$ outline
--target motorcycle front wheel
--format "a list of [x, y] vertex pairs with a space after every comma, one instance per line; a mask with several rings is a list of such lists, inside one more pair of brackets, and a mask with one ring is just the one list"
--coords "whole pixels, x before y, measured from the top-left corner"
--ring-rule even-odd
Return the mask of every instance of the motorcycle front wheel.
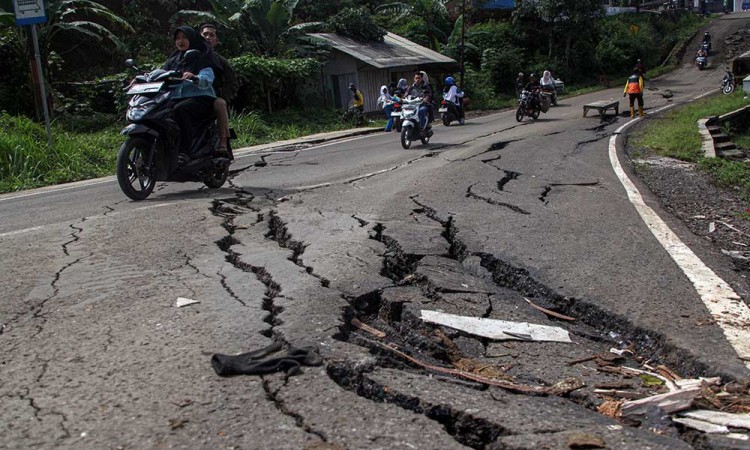
[[151, 143], [146, 139], [139, 137], [128, 138], [122, 145], [118, 151], [116, 163], [116, 173], [119, 186], [125, 195], [131, 199], [137, 201], [146, 199], [151, 193], [155, 186], [155, 180], [153, 176], [154, 167], [146, 167], [148, 157], [151, 147]]
[[520, 105], [516, 112], [516, 118], [517, 122], [521, 122], [523, 120], [524, 114], [524, 108], [521, 106]]
[[411, 142], [410, 131], [411, 127], [402, 127], [400, 139], [401, 140], [401, 144], [404, 149], [409, 149], [411, 145], [412, 141]]
[[732, 94], [735, 88], [736, 87], [732, 84], [727, 84], [722, 90], [723, 93], [727, 95]]

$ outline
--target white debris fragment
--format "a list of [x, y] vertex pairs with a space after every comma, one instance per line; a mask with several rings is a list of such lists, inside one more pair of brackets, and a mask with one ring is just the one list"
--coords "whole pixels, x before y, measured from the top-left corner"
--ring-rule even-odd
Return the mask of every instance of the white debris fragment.
[[461, 316], [434, 311], [422, 310], [421, 317], [423, 321], [456, 329], [471, 334], [495, 340], [515, 340], [546, 341], [570, 343], [572, 342], [567, 331], [559, 327], [531, 324], [524, 322], [514, 322], [473, 317]]
[[699, 387], [704, 384], [711, 385], [718, 385], [721, 381], [720, 377], [716, 377], [706, 378], [701, 377], [696, 379], [686, 379], [676, 380], [675, 383], [678, 388], [684, 389], [696, 387]]
[[714, 424], [700, 420], [682, 417], [674, 417], [672, 421], [703, 432], [711, 434], [725, 434], [729, 433], [729, 429], [726, 426]]
[[178, 308], [180, 308], [194, 304], [199, 303], [201, 303], [199, 301], [182, 297], [178, 297], [176, 301], [174, 306]]
[[716, 226], [715, 222], [710, 222], [709, 225], [709, 233], [712, 233], [716, 230]]
[[643, 416], [651, 406], [656, 406], [662, 409], [665, 413], [669, 414], [690, 408], [694, 399], [701, 393], [701, 387], [691, 387], [693, 388], [684, 389], [652, 396], [642, 399], [624, 402], [621, 409], [623, 417], [628, 416]]
[[694, 410], [682, 414], [682, 416], [693, 419], [707, 422], [718, 425], [729, 426], [739, 428], [750, 429], [750, 414], [737, 414], [707, 410]]

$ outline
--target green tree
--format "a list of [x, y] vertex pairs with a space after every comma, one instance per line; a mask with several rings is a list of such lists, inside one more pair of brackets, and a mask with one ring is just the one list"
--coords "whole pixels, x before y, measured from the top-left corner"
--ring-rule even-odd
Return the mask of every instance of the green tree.
[[411, 19], [421, 22], [428, 41], [428, 47], [439, 52], [443, 43], [447, 42], [448, 34], [450, 27], [447, 19], [448, 13], [447, 6], [448, 0], [411, 0], [411, 3], [403, 2], [396, 2], [383, 4], [375, 8], [375, 13], [395, 16], [397, 21]]
[[367, 10], [363, 8], [345, 8], [329, 19], [326, 23], [326, 28], [335, 33], [360, 41], [373, 41], [382, 42], [386, 32], [375, 23]]
[[247, 41], [249, 45], [253, 46], [256, 53], [269, 56], [278, 56], [283, 54], [294, 44], [294, 40], [305, 32], [320, 27], [322, 23], [304, 23], [292, 25], [294, 13], [298, 0], [211, 0], [213, 11], [182, 10], [173, 16], [173, 22], [189, 18], [195, 20], [216, 22], [229, 28], [247, 33]]
[[578, 40], [591, 38], [590, 30], [595, 29], [596, 21], [602, 17], [604, 13], [600, 0], [538, 0], [534, 2], [523, 2], [519, 10], [515, 12], [516, 17], [533, 21], [535, 33], [547, 36], [548, 59], [552, 60], [556, 51], [560, 51], [559, 47], [562, 47], [562, 58], [566, 69], [570, 68], [571, 50]]
[[[65, 46], [72, 40], [81, 42], [108, 43], [118, 51], [125, 51], [126, 47], [114, 30], [133, 32], [132, 27], [121, 17], [99, 3], [91, 0], [51, 0], [46, 2], [47, 23], [36, 25], [43, 70], [47, 74], [45, 78], [49, 83], [49, 63], [54, 53], [56, 59], [64, 60], [70, 49]], [[12, 7], [10, 0], [0, 0], [0, 28], [10, 28], [6, 31], [14, 36], [12, 47], [14, 52], [22, 58], [27, 57], [33, 59], [33, 47], [28, 28], [14, 27], [13, 15], [9, 13]], [[36, 67], [32, 62], [31, 67]]]

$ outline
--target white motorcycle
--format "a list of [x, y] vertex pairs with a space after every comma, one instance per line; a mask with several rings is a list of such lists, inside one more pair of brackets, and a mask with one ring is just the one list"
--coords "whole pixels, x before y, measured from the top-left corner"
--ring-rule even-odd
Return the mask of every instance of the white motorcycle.
[[428, 144], [430, 137], [434, 134], [428, 122], [426, 129], [423, 130], [420, 125], [419, 114], [419, 109], [423, 102], [421, 98], [417, 97], [407, 97], [401, 101], [401, 110], [400, 114], [401, 130], [400, 136], [401, 144], [404, 149], [410, 148], [412, 142], [418, 139], [424, 144]]

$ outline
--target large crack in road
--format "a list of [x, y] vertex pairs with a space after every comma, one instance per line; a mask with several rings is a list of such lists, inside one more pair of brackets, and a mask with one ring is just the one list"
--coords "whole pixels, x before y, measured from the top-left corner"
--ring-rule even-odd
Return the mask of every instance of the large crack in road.
[[[488, 448], [502, 437], [520, 434], [519, 430], [506, 426], [502, 418], [489, 419], [448, 403], [432, 401], [419, 395], [395, 389], [381, 377], [421, 377], [427, 370], [385, 349], [392, 344], [431, 367], [454, 367], [481, 380], [496, 380], [507, 388], [540, 389], [544, 386], [563, 386], [556, 394], [585, 408], [594, 409], [597, 403], [590, 389], [583, 390], [584, 383], [574, 377], [557, 379], [555, 374], [523, 371], [530, 359], [556, 350], [549, 347], [532, 349], [524, 343], [509, 343], [509, 354], [516, 354], [520, 363], [503, 364], [487, 363], [489, 353], [496, 352], [498, 345], [488, 340], [425, 324], [420, 318], [419, 308], [441, 309], [488, 318], [496, 311], [506, 311], [510, 301], [517, 308], [524, 296], [561, 314], [574, 314], [581, 320], [576, 325], [564, 324], [583, 344], [587, 351], [602, 350], [620, 345], [608, 333], [616, 331], [642, 351], [670, 362], [674, 349], [657, 337], [629, 327], [626, 320], [614, 317], [582, 301], [561, 296], [532, 278], [529, 273], [491, 255], [468, 251], [453, 217], [443, 215], [414, 196], [415, 212], [436, 224], [418, 232], [422, 240], [429, 238], [432, 248], [425, 253], [412, 253], [408, 227], [393, 234], [388, 223], [374, 223], [352, 215], [361, 228], [388, 249], [382, 256], [382, 275], [392, 280], [394, 285], [354, 297], [338, 293], [348, 304], [337, 319], [340, 324], [329, 331], [331, 337], [361, 347], [376, 358], [368, 361], [335, 358], [326, 360], [326, 375], [337, 385], [374, 404], [387, 403], [421, 415], [439, 424], [455, 442], [474, 448]], [[314, 267], [302, 261], [309, 244], [293, 237], [286, 222], [275, 208], [238, 210], [225, 207], [236, 199], [214, 200], [212, 212], [222, 218], [228, 234], [217, 243], [231, 265], [259, 279], [267, 288], [263, 304], [269, 328], [261, 332], [265, 336], [290, 346], [280, 327], [282, 314], [297, 314], [275, 304], [284, 289], [264, 267], [247, 264], [232, 247], [241, 244], [234, 221], [239, 216], [253, 214], [266, 225], [263, 238], [288, 251], [286, 259], [300, 267], [324, 289], [331, 290], [331, 281], [317, 274]], [[330, 442], [326, 432], [311, 425], [311, 420], [284, 402], [285, 384], [275, 387], [271, 379], [263, 377], [263, 385], [267, 398], [282, 413], [293, 418], [298, 427], [323, 442]], [[465, 379], [442, 376], [440, 383], [482, 394], [488, 385]], [[354, 325], [353, 318], [384, 334], [375, 336]], [[535, 430], [535, 433], [563, 433], [564, 429]], [[518, 176], [515, 172], [507, 171], [504, 185]], [[691, 373], [706, 374], [709, 368], [696, 366]], [[523, 388], [509, 380], [519, 380], [528, 384]], [[505, 395], [494, 392], [493, 401]], [[443, 243], [436, 246], [435, 239], [442, 239]], [[681, 361], [690, 355], [678, 355]], [[428, 238], [423, 232], [433, 230]], [[244, 231], [262, 232], [248, 228]]]

